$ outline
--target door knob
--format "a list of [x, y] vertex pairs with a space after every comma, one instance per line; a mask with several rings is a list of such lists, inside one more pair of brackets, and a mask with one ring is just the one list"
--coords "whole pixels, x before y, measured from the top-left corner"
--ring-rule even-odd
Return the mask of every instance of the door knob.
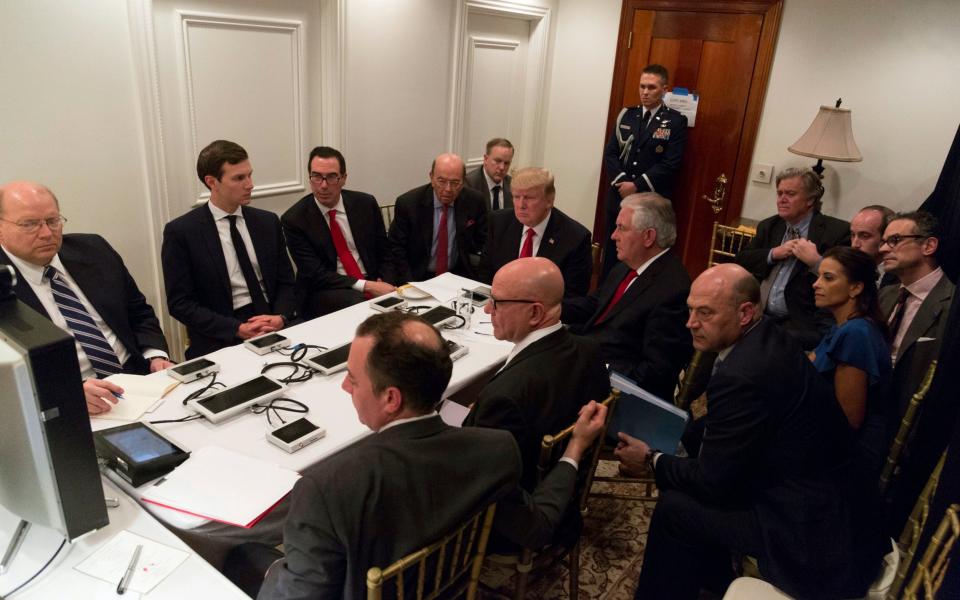
[[702, 196], [710, 205], [715, 214], [719, 214], [723, 209], [723, 204], [726, 194], [726, 187], [728, 180], [723, 172], [716, 180], [712, 198], [705, 195]]

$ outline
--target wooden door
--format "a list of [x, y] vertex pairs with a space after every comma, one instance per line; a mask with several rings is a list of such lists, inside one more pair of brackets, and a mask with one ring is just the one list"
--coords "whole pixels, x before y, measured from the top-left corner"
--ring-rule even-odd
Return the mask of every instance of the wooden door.
[[[700, 94], [695, 126], [690, 129], [683, 164], [672, 201], [677, 214], [678, 236], [676, 247], [693, 277], [706, 267], [713, 221], [729, 224], [738, 221], [749, 176], [753, 149], [772, 59], [782, 0], [769, 0], [748, 2], [643, 0], [625, 0], [624, 4], [607, 129], [608, 134], [621, 107], [639, 105], [638, 87], [641, 68], [648, 64], [660, 63], [670, 71], [670, 87], [683, 87]], [[717, 180], [722, 176], [726, 179], [726, 193], [718, 213], [703, 196], [713, 197]], [[595, 234], [604, 230], [603, 210], [606, 187], [605, 174], [600, 183]]]

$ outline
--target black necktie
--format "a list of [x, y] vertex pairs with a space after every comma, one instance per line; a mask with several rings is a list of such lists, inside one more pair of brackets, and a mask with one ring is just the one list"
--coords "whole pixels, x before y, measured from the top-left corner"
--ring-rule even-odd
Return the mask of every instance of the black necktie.
[[495, 185], [492, 190], [493, 191], [493, 195], [492, 210], [500, 210], [500, 199], [501, 185]]
[[641, 132], [645, 130], [647, 126], [650, 119], [651, 111], [643, 109], [643, 114], [641, 120]]
[[237, 215], [228, 215], [227, 218], [229, 222], [231, 238], [243, 276], [250, 294], [255, 313], [258, 315], [269, 314], [269, 306], [265, 298], [247, 251], [245, 244], [236, 225]]
[[910, 294], [910, 293], [905, 286], [901, 286], [896, 303], [892, 312], [892, 316], [889, 323], [890, 333], [893, 338], [896, 338], [898, 332], [902, 322], [905, 310], [905, 303]]

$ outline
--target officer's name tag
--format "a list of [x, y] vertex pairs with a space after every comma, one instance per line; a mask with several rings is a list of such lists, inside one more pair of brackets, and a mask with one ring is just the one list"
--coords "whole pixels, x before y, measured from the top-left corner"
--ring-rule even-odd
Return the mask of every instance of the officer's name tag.
[[651, 137], [654, 139], [669, 140], [671, 132], [670, 128], [657, 128]]
[[631, 130], [631, 126], [629, 125], [621, 124], [619, 127], [622, 129], [629, 130], [627, 131]]

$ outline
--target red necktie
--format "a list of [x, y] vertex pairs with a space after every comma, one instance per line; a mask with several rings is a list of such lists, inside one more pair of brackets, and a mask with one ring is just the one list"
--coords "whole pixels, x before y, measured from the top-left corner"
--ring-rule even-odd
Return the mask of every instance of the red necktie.
[[519, 255], [519, 258], [532, 257], [533, 255], [533, 240], [536, 234], [534, 229], [528, 228], [526, 236], [524, 242]]
[[439, 275], [448, 271], [448, 205], [441, 205], [441, 216], [439, 222], [438, 240], [437, 244], [436, 257], [435, 273]]
[[629, 285], [638, 275], [636, 270], [631, 269], [626, 275], [619, 285], [614, 295], [604, 311], [594, 322], [599, 323], [603, 321], [608, 315], [614, 306], [618, 303], [625, 293]]
[[337, 211], [332, 209], [328, 211], [329, 221], [329, 227], [334, 246], [338, 257], [347, 275], [356, 279], [365, 279], [359, 267], [348, 247], [346, 240], [340, 227], [336, 220]]

